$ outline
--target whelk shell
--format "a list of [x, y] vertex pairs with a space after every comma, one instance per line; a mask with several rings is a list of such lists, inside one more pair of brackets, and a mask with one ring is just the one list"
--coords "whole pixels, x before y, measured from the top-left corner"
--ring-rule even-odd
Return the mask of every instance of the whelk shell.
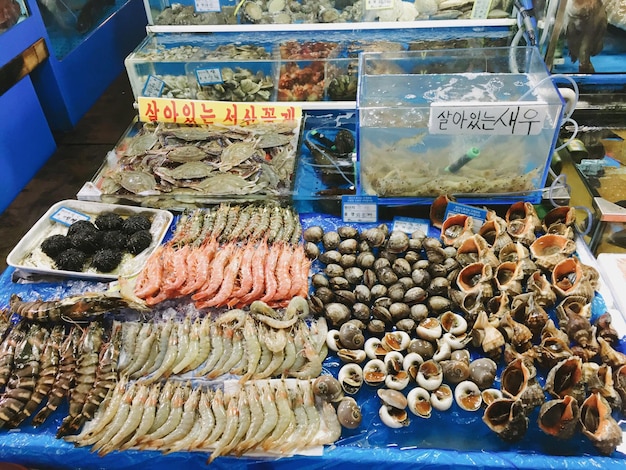
[[611, 409], [607, 402], [599, 393], [595, 392], [590, 395], [582, 404], [580, 408], [580, 421], [582, 428], [582, 432], [603, 455], [610, 455], [622, 441], [622, 431], [619, 425], [611, 416]]
[[524, 407], [520, 400], [503, 398], [495, 400], [486, 407], [483, 420], [491, 430], [495, 432], [500, 438], [507, 442], [514, 442], [520, 440], [525, 434], [528, 428], [528, 419], [524, 412]]
[[563, 260], [556, 264], [552, 272], [552, 285], [558, 296], [565, 297], [572, 295], [576, 295], [584, 297], [590, 302], [595, 293], [591, 282], [584, 276], [584, 272], [580, 261], [575, 257], [570, 257]]
[[564, 398], [567, 394], [578, 400], [582, 399], [584, 394], [584, 385], [581, 380], [583, 375], [582, 362], [580, 357], [572, 356], [561, 361], [551, 368], [546, 377], [546, 383], [545, 387], [546, 391], [556, 398]]
[[539, 412], [538, 423], [539, 428], [545, 433], [556, 437], [560, 439], [570, 439], [574, 434], [578, 425], [580, 414], [578, 403], [573, 397], [566, 395], [564, 398], [551, 400], [544, 403], [541, 407]]
[[548, 233], [539, 237], [530, 245], [529, 250], [536, 265], [547, 271], [553, 270], [557, 263], [573, 254], [576, 250], [576, 243], [571, 239], [561, 235]]
[[444, 244], [448, 246], [458, 246], [467, 238], [473, 235], [473, 217], [463, 214], [456, 214], [448, 217], [443, 223], [441, 229], [441, 238]]

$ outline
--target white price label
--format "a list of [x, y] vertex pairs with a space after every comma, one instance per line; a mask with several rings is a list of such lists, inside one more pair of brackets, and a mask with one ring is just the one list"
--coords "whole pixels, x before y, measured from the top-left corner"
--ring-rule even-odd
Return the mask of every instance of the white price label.
[[221, 72], [219, 68], [212, 68], [208, 69], [196, 69], [196, 76], [198, 83], [202, 86], [223, 83]]
[[165, 84], [164, 81], [152, 75], [149, 75], [147, 80], [142, 91], [142, 96], [151, 97], [160, 97]]
[[411, 234], [420, 229], [424, 234], [428, 234], [428, 231], [430, 223], [428, 220], [422, 219], [416, 219], [404, 217], [394, 217], [392, 224], [392, 230], [398, 230], [406, 233]]
[[194, 0], [195, 10], [197, 12], [217, 12], [221, 11], [220, 2], [219, 0]]
[[366, 0], [365, 5], [365, 9], [368, 10], [372, 10], [389, 9], [393, 8], [394, 2], [394, 0]]
[[531, 135], [537, 135], [543, 130], [545, 121], [548, 115], [548, 107], [547, 103], [500, 102], [496, 104], [457, 102], [435, 102], [430, 105], [429, 134], [452, 135], [514, 135], [518, 136]]
[[66, 207], [61, 207], [50, 216], [51, 219], [64, 225], [69, 226], [78, 221], [83, 220], [88, 220], [91, 218], [87, 215], [82, 213]]
[[342, 196], [342, 218], [344, 222], [369, 223], [377, 222], [377, 202], [378, 198], [375, 196]]
[[491, 6], [492, 0], [475, 0], [473, 6], [471, 14], [471, 19], [487, 19], [490, 9], [491, 11]]

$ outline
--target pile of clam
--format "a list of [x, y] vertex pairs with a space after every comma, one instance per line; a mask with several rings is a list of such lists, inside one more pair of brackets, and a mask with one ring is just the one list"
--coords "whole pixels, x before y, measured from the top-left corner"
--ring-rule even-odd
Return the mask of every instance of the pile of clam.
[[330, 326], [326, 345], [343, 361], [337, 378], [345, 395], [355, 395], [364, 384], [378, 388], [381, 421], [391, 427], [402, 428], [410, 423], [410, 414], [426, 419], [434, 410], [445, 411], [455, 404], [464, 411], [483, 411], [483, 422], [506, 442], [521, 440], [528, 430], [530, 414], [538, 407], [538, 426], [544, 433], [567, 440], [577, 433], [585, 435], [602, 454], [610, 454], [622, 440], [622, 432], [611, 411], [626, 411], [626, 355], [618, 351], [618, 335], [611, 325], [609, 313], [593, 319], [591, 305], [600, 276], [594, 268], [583, 264], [575, 255], [575, 209], [561, 206], [540, 219], [531, 203], [514, 203], [502, 218], [492, 211], [477, 230], [471, 216], [455, 215], [440, 223], [441, 237], [430, 237], [419, 231], [409, 235], [382, 225], [361, 231], [345, 225], [330, 231], [312, 225], [304, 231], [307, 255], [316, 260], [309, 302], [312, 313], [325, 316]]

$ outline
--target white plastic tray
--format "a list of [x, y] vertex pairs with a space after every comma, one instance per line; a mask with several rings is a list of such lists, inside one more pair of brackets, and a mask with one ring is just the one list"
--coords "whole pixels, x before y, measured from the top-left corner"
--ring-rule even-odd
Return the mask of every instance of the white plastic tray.
[[[151, 254], [163, 240], [173, 219], [173, 215], [169, 211], [156, 209], [94, 202], [71, 200], [64, 200], [53, 205], [31, 228], [7, 256], [8, 265], [27, 273], [105, 281], [114, 280], [120, 277], [129, 277], [137, 274], [141, 269]], [[119, 266], [113, 272], [107, 273], [97, 272], [93, 267], [81, 272], [60, 270], [55, 268], [52, 260], [43, 253], [40, 248], [41, 242], [49, 236], [57, 233], [66, 234], [69, 227], [51, 219], [51, 215], [64, 207], [89, 215], [92, 222], [100, 213], [112, 211], [124, 217], [136, 214], [145, 214], [152, 222], [151, 229], [152, 241], [147, 249], [135, 256], [125, 254]]]

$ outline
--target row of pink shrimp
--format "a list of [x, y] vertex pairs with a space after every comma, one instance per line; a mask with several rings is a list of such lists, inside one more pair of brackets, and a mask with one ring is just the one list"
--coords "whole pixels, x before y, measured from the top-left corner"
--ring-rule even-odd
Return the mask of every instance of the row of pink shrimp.
[[261, 300], [271, 306], [281, 306], [294, 297], [307, 295], [310, 262], [305, 254], [303, 246], [282, 242], [269, 245], [265, 239], [260, 242], [249, 242], [245, 243], [231, 242], [221, 245], [214, 239], [199, 246], [186, 245], [178, 249], [169, 243], [158, 248], [148, 260], [136, 283], [135, 294], [149, 305], [154, 305], [165, 300], [190, 295], [198, 308], [246, 306], [256, 300]]

